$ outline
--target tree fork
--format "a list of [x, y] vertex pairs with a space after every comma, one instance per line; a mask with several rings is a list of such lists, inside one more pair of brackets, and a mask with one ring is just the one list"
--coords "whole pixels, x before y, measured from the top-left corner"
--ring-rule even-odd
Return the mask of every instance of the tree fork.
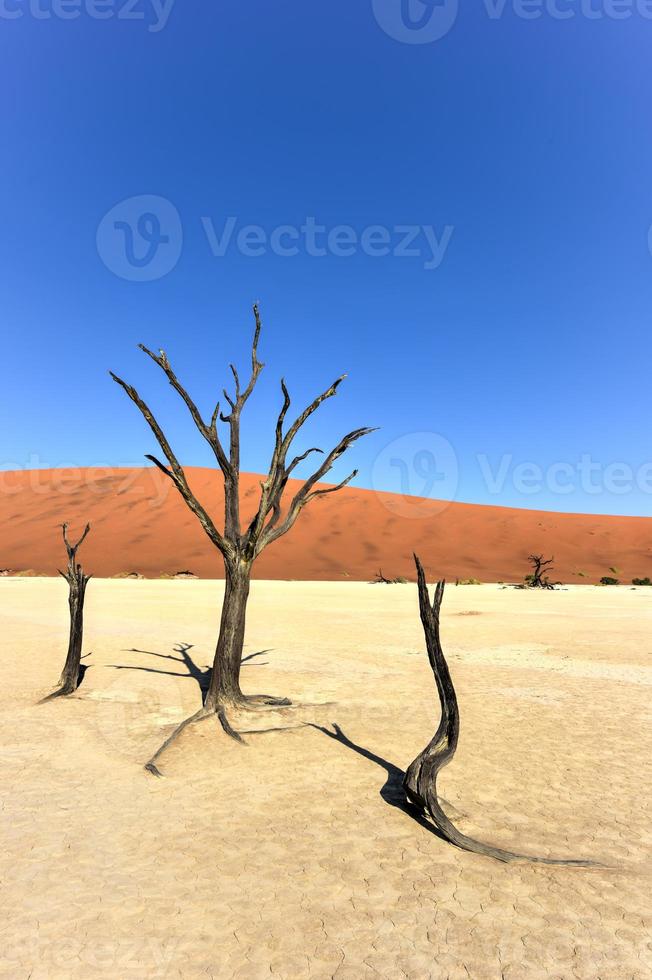
[[409, 802], [422, 813], [430, 817], [441, 837], [458, 848], [491, 857], [502, 862], [527, 861], [543, 864], [589, 867], [598, 866], [596, 862], [584, 860], [559, 859], [519, 854], [478, 841], [460, 832], [444, 813], [437, 793], [437, 779], [440, 771], [453, 759], [458, 743], [460, 722], [456, 693], [440, 641], [440, 612], [445, 586], [445, 581], [439, 581], [436, 585], [433, 601], [431, 605], [423, 567], [415, 553], [414, 558], [417, 571], [419, 605], [429, 662], [433, 672], [440, 702], [441, 718], [434, 737], [407, 769], [403, 784]]

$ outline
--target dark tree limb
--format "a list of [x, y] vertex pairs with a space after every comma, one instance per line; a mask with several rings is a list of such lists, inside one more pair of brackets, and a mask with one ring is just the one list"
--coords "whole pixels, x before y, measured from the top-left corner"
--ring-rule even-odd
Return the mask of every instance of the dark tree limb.
[[86, 586], [91, 577], [85, 574], [81, 565], [77, 561], [77, 552], [90, 531], [90, 524], [87, 524], [81, 536], [75, 544], [71, 543], [67, 534], [69, 524], [65, 523], [62, 526], [62, 534], [68, 560], [65, 573], [59, 569], [59, 574], [67, 581], [69, 588], [70, 623], [68, 652], [57, 690], [45, 698], [42, 703], [58, 697], [71, 695], [76, 691], [81, 681], [84, 670], [81, 665], [83, 637], [83, 614]]
[[180, 723], [173, 731], [144, 766], [145, 770], [158, 777], [162, 777], [162, 774], [157, 765], [158, 761], [163, 754], [181, 734], [184, 730], [192, 724], [202, 721], [210, 717], [214, 717], [215, 713], [202, 707], [200, 710]]
[[440, 611], [444, 593], [445, 581], [437, 582], [431, 605], [424, 572], [418, 557], [414, 555], [417, 572], [420, 614], [425, 636], [428, 658], [435, 678], [441, 709], [441, 719], [434, 737], [408, 768], [402, 784], [410, 803], [430, 818], [443, 838], [461, 849], [485, 855], [506, 863], [519, 860], [551, 865], [594, 866], [594, 861], [557, 859], [519, 854], [478, 841], [460, 832], [445, 814], [440, 803], [437, 788], [438, 773], [452, 760], [457, 748], [460, 724], [457, 697], [440, 641]]

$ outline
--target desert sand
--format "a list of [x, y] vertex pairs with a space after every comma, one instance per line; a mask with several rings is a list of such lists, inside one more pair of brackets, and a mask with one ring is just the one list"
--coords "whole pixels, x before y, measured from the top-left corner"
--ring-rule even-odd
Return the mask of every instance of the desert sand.
[[[519, 852], [596, 860], [605, 866], [591, 869], [501, 863], [449, 847], [399, 808], [401, 771], [432, 736], [438, 719], [434, 686], [425, 656], [414, 585], [254, 582], [252, 589], [242, 684], [247, 691], [284, 694], [315, 706], [270, 713], [257, 727], [294, 727], [248, 735], [245, 747], [227, 738], [212, 719], [186, 731], [163, 759], [160, 781], [141, 768], [173, 725], [199, 707], [201, 674], [211, 661], [223, 583], [211, 581], [91, 581], [86, 602], [86, 675], [76, 697], [43, 705], [34, 703], [54, 687], [65, 655], [67, 623], [66, 585], [61, 579], [0, 579], [2, 619], [1, 809], [1, 977], [40, 978], [367, 978], [644, 980], [652, 975], [652, 804], [651, 656], [652, 589], [578, 587], [551, 593], [518, 592], [493, 585], [447, 588], [441, 632], [460, 700], [462, 731], [457, 757], [442, 774], [440, 789], [455, 820], [469, 834]], [[339, 724], [348, 743], [327, 735]]]
[[[303, 513], [291, 533], [263, 552], [253, 570], [259, 579], [371, 581], [380, 568], [387, 577], [414, 576], [412, 553], [416, 549], [432, 574], [450, 579], [475, 577], [483, 581], [521, 581], [529, 569], [526, 558], [533, 551], [555, 556], [554, 577], [566, 582], [598, 581], [617, 565], [619, 578], [628, 584], [634, 577], [652, 576], [652, 520], [646, 518], [580, 515], [437, 501], [345, 487], [341, 492], [314, 501]], [[63, 558], [59, 524], [70, 521], [73, 531], [91, 520], [94, 530], [83, 547], [84, 566], [101, 577], [133, 572], [152, 577], [188, 569], [202, 579], [223, 577], [221, 558], [166, 477], [153, 467], [139, 469], [57, 469], [0, 473], [0, 520], [4, 529], [0, 549], [0, 568], [54, 575]], [[209, 469], [187, 468], [189, 482], [208, 510], [219, 518], [224, 510], [221, 474]], [[241, 483], [243, 520], [254, 515], [262, 477], [243, 473]], [[290, 480], [286, 492], [289, 497], [301, 482]]]

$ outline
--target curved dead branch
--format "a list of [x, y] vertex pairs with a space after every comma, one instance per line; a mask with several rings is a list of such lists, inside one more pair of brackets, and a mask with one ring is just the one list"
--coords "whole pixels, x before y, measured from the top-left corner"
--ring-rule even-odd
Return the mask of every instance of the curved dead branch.
[[144, 769], [159, 778], [163, 775], [156, 764], [163, 754], [181, 734], [185, 728], [189, 727], [190, 725], [214, 716], [215, 712], [209, 711], [202, 707], [200, 710], [180, 723], [158, 749], [150, 759], [144, 766]]
[[452, 760], [457, 747], [459, 734], [459, 712], [456, 694], [440, 640], [440, 612], [445, 586], [444, 580], [437, 583], [431, 605], [423, 568], [418, 557], [414, 555], [417, 572], [420, 614], [425, 636], [428, 658], [435, 678], [441, 709], [440, 723], [433, 738], [407, 769], [403, 783], [407, 797], [411, 804], [430, 817], [442, 837], [450, 843], [464, 850], [485, 855], [506, 863], [521, 860], [550, 865], [596, 866], [596, 862], [542, 857], [519, 854], [478, 841], [460, 832], [448, 818], [441, 807], [437, 790], [438, 773]]

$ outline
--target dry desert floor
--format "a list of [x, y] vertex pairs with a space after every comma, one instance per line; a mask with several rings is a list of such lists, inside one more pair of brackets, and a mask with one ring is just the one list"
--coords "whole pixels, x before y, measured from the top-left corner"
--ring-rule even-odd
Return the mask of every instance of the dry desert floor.
[[284, 729], [252, 733], [241, 747], [209, 720], [186, 730], [160, 763], [166, 778], [152, 778], [141, 766], [175, 724], [200, 706], [200, 687], [214, 647], [222, 582], [91, 580], [86, 603], [86, 676], [76, 698], [36, 705], [55, 684], [66, 652], [67, 588], [61, 579], [0, 579], [2, 701], [1, 726], [0, 977], [19, 978], [368, 978], [641, 980], [652, 976], [652, 725], [652, 589], [576, 587], [552, 593], [519, 592], [492, 585], [447, 588], [442, 619], [443, 640], [459, 696], [462, 729], [458, 755], [440, 779], [448, 810], [464, 832], [515, 851], [599, 861], [597, 869], [502, 863], [452, 848], [401, 809], [401, 772], [433, 734], [438, 718], [435, 688], [425, 655], [414, 586], [255, 581], [252, 589], [242, 682], [247, 691], [290, 695], [305, 706], [236, 721], [241, 728]]

